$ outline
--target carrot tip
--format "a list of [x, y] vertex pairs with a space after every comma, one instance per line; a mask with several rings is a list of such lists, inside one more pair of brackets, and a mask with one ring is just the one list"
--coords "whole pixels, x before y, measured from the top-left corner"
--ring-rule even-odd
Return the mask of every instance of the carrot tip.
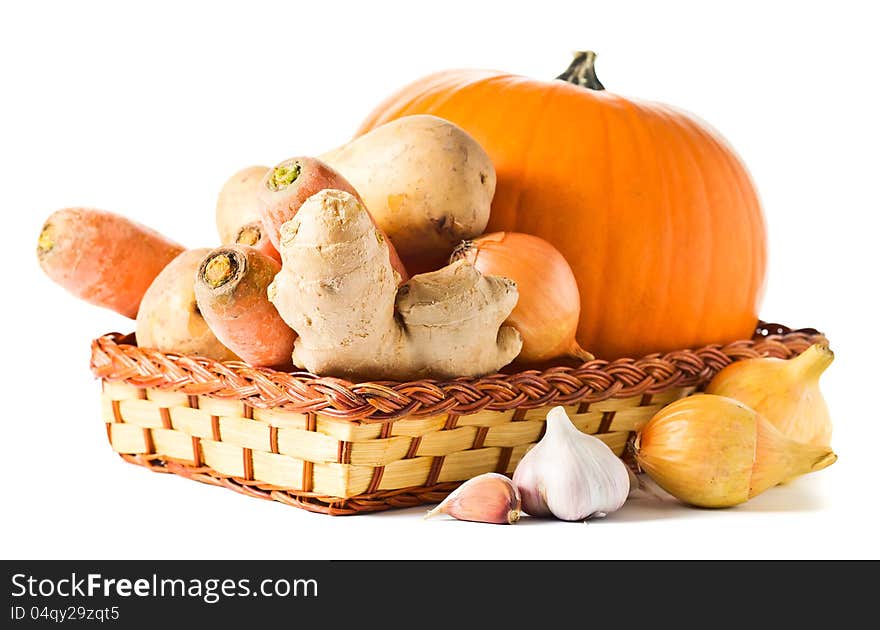
[[41, 231], [38, 239], [37, 252], [39, 256], [49, 252], [55, 246], [54, 237], [54, 226], [50, 223], [46, 223]]
[[203, 267], [203, 277], [209, 286], [216, 288], [230, 281], [236, 274], [238, 270], [238, 263], [235, 256], [230, 253], [224, 252], [220, 252], [208, 258]]
[[235, 243], [251, 246], [255, 246], [260, 241], [262, 234], [259, 225], [255, 223], [251, 223], [242, 227], [235, 239]]
[[301, 172], [301, 166], [297, 161], [290, 164], [283, 164], [274, 168], [271, 175], [268, 179], [266, 184], [268, 189], [274, 191], [283, 190], [292, 184], [299, 176]]

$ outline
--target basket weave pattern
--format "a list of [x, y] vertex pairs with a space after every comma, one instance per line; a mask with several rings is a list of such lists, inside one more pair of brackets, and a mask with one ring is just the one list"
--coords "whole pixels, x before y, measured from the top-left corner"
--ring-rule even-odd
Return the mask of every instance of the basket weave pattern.
[[301, 372], [287, 373], [240, 363], [163, 353], [134, 345], [132, 335], [108, 334], [92, 341], [91, 369], [102, 382], [102, 415], [112, 447], [127, 461], [259, 497], [337, 516], [440, 501], [464, 480], [485, 472], [511, 473], [524, 453], [543, 435], [545, 413], [556, 404], [564, 406], [578, 429], [601, 438], [621, 457], [634, 430], [665, 405], [705, 385], [715, 373], [733, 361], [762, 356], [789, 359], [825, 337], [817, 331], [761, 323], [752, 340], [610, 362], [597, 359], [576, 367], [558, 367], [442, 382], [430, 381], [355, 383]]

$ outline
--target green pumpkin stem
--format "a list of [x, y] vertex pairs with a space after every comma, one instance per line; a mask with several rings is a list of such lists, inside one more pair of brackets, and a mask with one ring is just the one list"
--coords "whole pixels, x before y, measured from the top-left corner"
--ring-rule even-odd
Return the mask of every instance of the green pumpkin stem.
[[589, 51], [580, 51], [575, 53], [574, 58], [566, 70], [556, 78], [585, 88], [599, 91], [605, 89], [595, 73], [595, 65], [596, 53]]

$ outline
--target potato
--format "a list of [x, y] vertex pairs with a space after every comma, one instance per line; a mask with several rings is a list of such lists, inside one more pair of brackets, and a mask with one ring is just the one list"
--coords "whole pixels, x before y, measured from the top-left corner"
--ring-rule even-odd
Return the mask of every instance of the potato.
[[218, 233], [222, 244], [226, 245], [235, 243], [237, 235], [243, 226], [259, 219], [260, 215], [260, 204], [257, 194], [258, 188], [263, 178], [270, 169], [266, 166], [250, 166], [235, 173], [225, 182], [218, 196], [216, 206], [216, 221]]
[[208, 248], [186, 250], [171, 261], [156, 277], [143, 296], [136, 319], [136, 338], [139, 346], [153, 348], [165, 352], [197, 355], [221, 361], [237, 359], [236, 355], [222, 344], [213, 333], [198, 309], [194, 287], [197, 273], [203, 259], [212, 251]]
[[413, 273], [439, 268], [447, 263], [449, 255], [459, 242], [480, 235], [486, 227], [496, 184], [496, 174], [490, 158], [473, 137], [451, 122], [431, 115], [413, 115], [391, 121], [320, 157], [344, 176], [356, 189], [376, 223], [389, 237], [407, 268]]

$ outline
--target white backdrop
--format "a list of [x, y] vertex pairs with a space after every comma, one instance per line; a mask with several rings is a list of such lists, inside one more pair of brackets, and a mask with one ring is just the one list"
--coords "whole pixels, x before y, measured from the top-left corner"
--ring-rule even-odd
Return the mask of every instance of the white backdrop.
[[[292, 2], [183, 3], [4, 3], [0, 13], [0, 198], [8, 253], [4, 266], [1, 454], [4, 494], [0, 557], [335, 558], [878, 557], [875, 475], [878, 429], [876, 342], [869, 335], [877, 319], [878, 125], [876, 16], [868, 3], [730, 3], [727, 9], [709, 8], [709, 3], [447, 2], [441, 4]], [[722, 132], [745, 160], [756, 182], [766, 211], [771, 251], [763, 318], [825, 330], [838, 357], [822, 381], [834, 420], [838, 464], [729, 511], [707, 511], [639, 499], [611, 517], [585, 524], [527, 520], [511, 528], [420, 518], [425, 508], [338, 519], [258, 500], [125, 464], [110, 450], [99, 416], [98, 385], [88, 370], [89, 340], [107, 331], [132, 331], [134, 322], [77, 301], [44, 278], [37, 265], [33, 247], [43, 220], [53, 209], [86, 204], [124, 213], [194, 247], [216, 244], [212, 212], [219, 186], [236, 169], [254, 163], [272, 164], [295, 154], [315, 154], [345, 141], [375, 104], [399, 86], [432, 71], [453, 67], [489, 67], [548, 79], [566, 68], [571, 50], [588, 47], [599, 52], [598, 73], [608, 91], [667, 102], [696, 113]]]

